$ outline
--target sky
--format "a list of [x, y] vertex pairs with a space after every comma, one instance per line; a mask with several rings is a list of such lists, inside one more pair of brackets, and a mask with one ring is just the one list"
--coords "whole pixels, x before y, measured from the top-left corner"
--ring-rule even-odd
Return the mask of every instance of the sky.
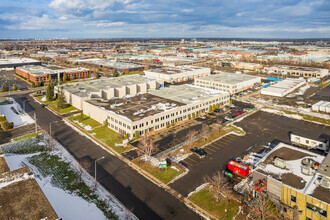
[[330, 0], [207, 0], [82, 0], [0, 0], [0, 38], [158, 38], [280, 38], [330, 38]]

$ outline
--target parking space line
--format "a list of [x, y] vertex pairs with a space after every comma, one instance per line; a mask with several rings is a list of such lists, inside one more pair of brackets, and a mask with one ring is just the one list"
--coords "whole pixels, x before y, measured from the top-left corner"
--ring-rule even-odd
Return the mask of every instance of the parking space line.
[[212, 152], [216, 152], [216, 150], [209, 148], [211, 146], [207, 146], [209, 147], [206, 147], [206, 149], [212, 151]]
[[196, 163], [200, 162], [190, 157], [187, 158], [187, 159], [192, 161]]
[[221, 148], [213, 145], [209, 145], [206, 147], [212, 147], [214, 149], [219, 150]]
[[193, 156], [199, 160], [201, 159], [196, 155], [194, 154], [191, 156]]
[[229, 140], [225, 139], [226, 140], [221, 140], [227, 144], [231, 143], [233, 141]]
[[188, 162], [187, 163], [184, 159], [184, 161], [182, 161], [190, 166], [194, 166]]

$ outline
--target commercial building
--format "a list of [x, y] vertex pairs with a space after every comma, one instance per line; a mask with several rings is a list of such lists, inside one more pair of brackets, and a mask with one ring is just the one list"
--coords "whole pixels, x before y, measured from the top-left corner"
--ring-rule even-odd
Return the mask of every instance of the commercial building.
[[[138, 75], [127, 75], [129, 76], [124, 76], [105, 79], [102, 79], [85, 82], [73, 83], [62, 85], [60, 86], [63, 90], [67, 102], [79, 109], [83, 110], [83, 101], [94, 98], [98, 99], [107, 100], [115, 98], [120, 98], [137, 95], [139, 93], [145, 93], [151, 90], [154, 90], [164, 86], [163, 80], [158, 80]], [[56, 86], [55, 89], [55, 94], [60, 90], [59, 86]]]
[[233, 67], [239, 69], [254, 71], [258, 71], [262, 69], [264, 67], [260, 64], [253, 63], [239, 62], [235, 62], [234, 64], [233, 62]]
[[211, 75], [204, 77], [195, 79], [195, 85], [208, 88], [225, 91], [229, 92], [232, 95], [243, 91], [254, 86], [255, 84], [260, 83], [261, 83], [261, 79], [260, 77], [242, 74], [225, 73], [221, 73], [219, 74]]
[[109, 128], [120, 133], [127, 134], [131, 139], [137, 131], [140, 136], [148, 131], [160, 130], [173, 123], [180, 122], [209, 111], [210, 106], [214, 107], [218, 105], [223, 106], [230, 103], [230, 96], [228, 92], [214, 90], [185, 84], [185, 85], [174, 86], [162, 88], [158, 90], [152, 90], [147, 93], [121, 98], [116, 98], [105, 100], [94, 98], [84, 101], [83, 108], [83, 112], [97, 121], [103, 124], [107, 118]]
[[15, 68], [20, 66], [29, 65], [41, 65], [41, 61], [36, 60], [28, 58], [12, 58], [8, 59], [0, 59], [0, 68]]
[[330, 113], [330, 102], [326, 101], [320, 101], [312, 105], [312, 110], [315, 111], [319, 112]]
[[66, 74], [68, 80], [87, 78], [89, 77], [89, 72], [91, 71], [85, 68], [77, 67], [79, 68], [69, 68], [65, 69], [57, 68], [49, 68], [42, 66], [34, 66], [30, 65], [28, 66], [24, 66], [16, 68], [16, 74], [17, 74], [23, 77], [32, 82], [37, 83], [42, 81], [46, 83], [47, 83], [50, 77], [53, 79], [61, 80], [63, 79], [63, 75]]
[[290, 219], [299, 219], [303, 220], [310, 219], [329, 219], [330, 204], [330, 155], [325, 157], [300, 148], [295, 147], [280, 142], [275, 148], [270, 151], [267, 155], [258, 162], [253, 174], [254, 191], [260, 193], [267, 193], [271, 201]]
[[121, 73], [126, 73], [138, 71], [143, 71], [144, 69], [144, 65], [133, 63], [125, 62], [114, 60], [93, 59], [88, 59], [86, 60], [78, 60], [78, 63], [86, 63], [92, 65], [93, 65], [96, 67], [106, 67], [112, 70], [116, 70], [120, 72]]
[[196, 78], [210, 75], [211, 73], [211, 69], [209, 68], [194, 66], [178, 66], [176, 67], [168, 67], [145, 70], [144, 73], [147, 77], [158, 79], [161, 79], [167, 82], [181, 82], [190, 80], [194, 80]]
[[300, 79], [288, 78], [284, 80], [277, 83], [266, 88], [261, 89], [261, 94], [266, 95], [279, 97], [283, 97], [292, 92], [303, 85], [306, 84], [306, 80], [302, 79]]
[[203, 59], [190, 58], [184, 57], [169, 57], [161, 56], [163, 57], [158, 57], [158, 60], [165, 66], [172, 66], [172, 67], [176, 66], [187, 65], [191, 65], [200, 63], [204, 63], [206, 61]]
[[276, 66], [268, 67], [264, 67], [263, 72], [268, 73], [284, 75], [299, 77], [303, 77], [307, 78], [314, 77], [319, 78], [323, 78], [329, 75], [329, 70], [327, 69], [316, 68], [306, 67], [288, 66], [282, 65], [278, 65]]

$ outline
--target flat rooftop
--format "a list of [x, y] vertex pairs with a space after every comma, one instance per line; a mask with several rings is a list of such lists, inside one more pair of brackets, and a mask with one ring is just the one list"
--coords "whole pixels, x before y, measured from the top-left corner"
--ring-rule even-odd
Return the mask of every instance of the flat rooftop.
[[[263, 158], [259, 162], [256, 171], [270, 176], [293, 188], [294, 188], [298, 191], [302, 192], [306, 191], [310, 183], [313, 179], [314, 175], [306, 175], [302, 173], [302, 159], [308, 158], [313, 160], [321, 164], [325, 157], [309, 151], [283, 143], [280, 143]], [[283, 169], [275, 166], [273, 160], [278, 157], [285, 161], [286, 167]]]
[[232, 84], [232, 85], [250, 80], [259, 78], [261, 77], [243, 74], [225, 73], [219, 73], [221, 74], [216, 74], [203, 77], [197, 79], [208, 81], [223, 83], [228, 84]]
[[210, 68], [199, 67], [197, 66], [177, 66], [175, 67], [165, 67], [161, 68], [149, 69], [148, 72], [151, 72], [165, 74], [169, 75], [183, 73], [197, 70], [204, 69], [206, 70]]
[[74, 68], [67, 68], [49, 67], [40, 66], [26, 65], [28, 66], [24, 66], [17, 68], [19, 69], [29, 73], [29, 74], [36, 75], [42, 75], [55, 74], [64, 72], [68, 72], [87, 71], [88, 69], [80, 67]]
[[88, 60], [80, 60], [80, 62], [83, 62], [96, 65], [108, 67], [120, 69], [126, 69], [139, 68], [143, 68], [144, 66], [140, 64], [124, 62], [112, 60], [94, 59], [90, 59]]
[[0, 174], [0, 219], [58, 219], [58, 217], [51, 205], [42, 191], [33, 175], [30, 171], [28, 167], [23, 167], [12, 171], [6, 172]]
[[0, 59], [0, 65], [13, 64], [17, 64], [32, 63], [38, 63], [42, 62], [34, 59], [26, 58], [11, 58], [9, 59]]
[[102, 79], [85, 82], [73, 83], [61, 85], [62, 86], [64, 90], [66, 90], [71, 93], [81, 97], [88, 97], [88, 95], [92, 92], [98, 92], [102, 90], [107, 90], [113, 88], [119, 88], [125, 86], [137, 84], [145, 83], [153, 81], [157, 81], [157, 80], [143, 76], [139, 75], [126, 75], [128, 76], [115, 77], [106, 79]]
[[144, 118], [150, 116], [174, 109], [180, 106], [196, 103], [209, 98], [213, 96], [217, 96], [221, 94], [228, 95], [229, 97], [229, 93], [223, 91], [219, 91], [190, 85], [183, 84], [185, 85], [174, 86], [162, 88], [158, 90], [153, 90], [143, 94], [139, 94], [135, 96], [123, 98], [116, 98], [106, 101], [97, 99], [93, 100], [88, 100], [87, 102], [94, 105], [98, 106], [104, 110], [121, 117], [129, 121], [136, 121]]
[[269, 68], [277, 68], [282, 69], [293, 70], [308, 71], [320, 71], [325, 69], [320, 68], [306, 67], [294, 66], [278, 65], [274, 65], [276, 66], [268, 67]]

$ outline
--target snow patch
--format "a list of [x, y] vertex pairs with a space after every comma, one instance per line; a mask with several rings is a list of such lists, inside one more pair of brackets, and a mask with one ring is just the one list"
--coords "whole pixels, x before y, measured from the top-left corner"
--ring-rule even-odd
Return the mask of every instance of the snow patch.
[[28, 124], [34, 123], [34, 121], [29, 115], [25, 113], [19, 104], [13, 99], [10, 99], [14, 102], [12, 103], [14, 104], [0, 105], [0, 115], [4, 115], [6, 118], [8, 122], [12, 122], [14, 123], [14, 127], [16, 127]]

